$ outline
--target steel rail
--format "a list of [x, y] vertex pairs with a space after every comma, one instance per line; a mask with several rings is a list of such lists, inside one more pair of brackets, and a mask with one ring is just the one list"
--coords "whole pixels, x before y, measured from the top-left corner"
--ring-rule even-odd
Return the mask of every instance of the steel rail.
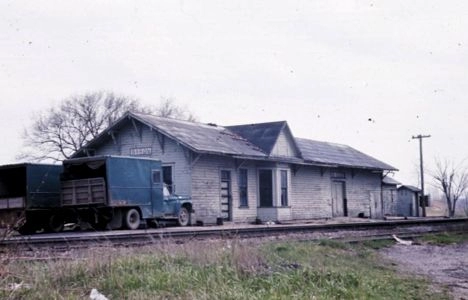
[[333, 234], [338, 234], [336, 238], [347, 239], [384, 236], [395, 234], [402, 236], [410, 236], [425, 233], [446, 232], [468, 232], [468, 218], [439, 218], [434, 219], [399, 220], [370, 222], [341, 223], [337, 224], [303, 224], [247, 225], [243, 227], [218, 226], [214, 227], [178, 227], [129, 231], [76, 232], [49, 234], [39, 234], [27, 236], [18, 236], [7, 238], [0, 242], [0, 249], [12, 247], [33, 249], [47, 247], [65, 248], [84, 247], [91, 245], [97, 246], [111, 244], [116, 246], [125, 244], [134, 245], [149, 244], [164, 240], [179, 242], [192, 239], [223, 238], [250, 238], [271, 237], [294, 234], [309, 235], [305, 238], [313, 239], [328, 238]]

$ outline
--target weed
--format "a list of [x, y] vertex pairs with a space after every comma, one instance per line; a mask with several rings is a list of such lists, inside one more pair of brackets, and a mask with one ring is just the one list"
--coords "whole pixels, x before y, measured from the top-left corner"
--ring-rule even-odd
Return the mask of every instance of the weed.
[[[5, 275], [0, 279], [0, 298], [13, 299], [81, 299], [86, 297], [93, 287], [112, 299], [259, 299], [436, 299], [446, 295], [430, 293], [427, 283], [419, 279], [400, 277], [391, 268], [380, 261], [377, 253], [367, 247], [348, 245], [336, 242], [306, 242], [256, 243], [239, 240], [191, 242], [179, 245], [168, 242], [135, 249], [92, 249], [87, 252], [72, 255], [70, 260], [45, 260], [34, 261], [8, 260], [8, 267], [11, 273], [18, 274], [15, 278]], [[7, 284], [20, 279], [28, 284], [31, 288], [12, 291], [5, 288]]]
[[348, 244], [344, 242], [335, 240], [327, 239], [323, 239], [319, 241], [319, 245], [324, 246], [325, 246], [336, 249], [345, 249], [349, 248], [349, 244]]
[[463, 242], [468, 241], [468, 233], [441, 233], [437, 234], [431, 234], [425, 235], [419, 239], [422, 241], [430, 244], [443, 245], [459, 243]]
[[389, 247], [395, 244], [394, 240], [388, 239], [381, 239], [379, 240], [372, 240], [360, 242], [359, 244], [365, 247], [377, 250], [384, 248]]

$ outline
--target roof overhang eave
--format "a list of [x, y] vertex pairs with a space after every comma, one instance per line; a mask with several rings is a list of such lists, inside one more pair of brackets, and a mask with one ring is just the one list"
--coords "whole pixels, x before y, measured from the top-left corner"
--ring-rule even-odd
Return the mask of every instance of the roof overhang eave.
[[339, 167], [343, 168], [362, 169], [370, 170], [375, 171], [397, 171], [399, 170], [391, 166], [388, 166], [388, 168], [384, 168], [365, 166], [352, 165], [340, 164], [334, 164], [319, 162], [305, 160], [305, 163], [311, 165], [315, 165], [317, 166], [338, 168]]

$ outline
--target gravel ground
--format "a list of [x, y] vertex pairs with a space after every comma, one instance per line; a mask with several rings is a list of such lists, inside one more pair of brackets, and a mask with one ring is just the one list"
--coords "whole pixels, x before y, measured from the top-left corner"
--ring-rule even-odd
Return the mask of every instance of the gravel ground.
[[434, 288], [440, 288], [440, 286], [447, 286], [454, 299], [468, 299], [468, 242], [461, 244], [443, 246], [429, 245], [413, 245], [407, 246], [399, 244], [381, 250], [381, 253], [395, 263], [401, 272], [419, 275], [429, 278], [434, 284]]

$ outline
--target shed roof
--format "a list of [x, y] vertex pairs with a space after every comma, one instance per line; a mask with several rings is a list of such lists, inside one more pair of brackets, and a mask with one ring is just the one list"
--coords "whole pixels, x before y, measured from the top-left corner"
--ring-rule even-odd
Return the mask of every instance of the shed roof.
[[421, 189], [418, 188], [414, 186], [410, 185], [403, 185], [399, 187], [398, 190], [403, 189], [407, 189], [414, 192], [421, 192]]
[[300, 138], [296, 138], [296, 141], [302, 154], [303, 158], [306, 162], [335, 165], [346, 167], [353, 167], [384, 170], [395, 170], [397, 169], [355, 149], [346, 145], [312, 140]]
[[401, 185], [401, 183], [393, 178], [388, 176], [385, 176], [382, 181], [384, 184], [391, 185]]

